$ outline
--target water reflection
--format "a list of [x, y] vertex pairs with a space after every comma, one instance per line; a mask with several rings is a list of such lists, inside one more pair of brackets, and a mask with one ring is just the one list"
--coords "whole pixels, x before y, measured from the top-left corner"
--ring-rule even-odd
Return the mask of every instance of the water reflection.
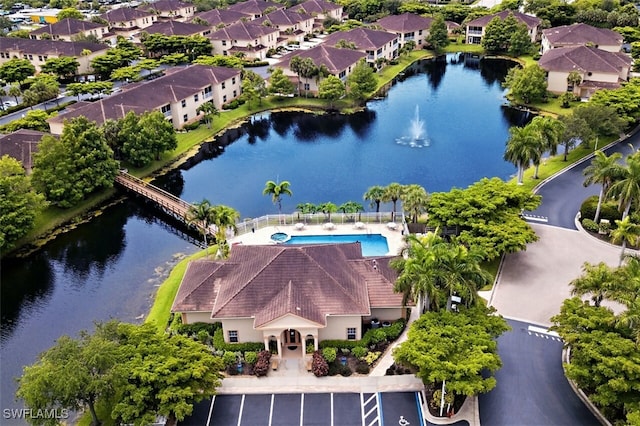
[[258, 139], [263, 141], [267, 139], [271, 125], [271, 121], [269, 119], [267, 115], [253, 116], [249, 121], [244, 127], [248, 135], [248, 143], [254, 145]]
[[17, 319], [23, 310], [28, 311], [35, 308], [41, 301], [46, 301], [52, 292], [53, 288], [53, 271], [45, 253], [40, 251], [26, 259], [4, 259], [2, 265], [2, 286], [0, 286], [0, 297], [1, 319], [0, 341], [4, 341], [6, 336], [10, 336], [17, 323]]
[[440, 56], [432, 60], [428, 61], [424, 61], [425, 65], [425, 70], [423, 71], [427, 74], [429, 82], [433, 90], [437, 90], [439, 87], [444, 77], [446, 71], [447, 65], [447, 56]]

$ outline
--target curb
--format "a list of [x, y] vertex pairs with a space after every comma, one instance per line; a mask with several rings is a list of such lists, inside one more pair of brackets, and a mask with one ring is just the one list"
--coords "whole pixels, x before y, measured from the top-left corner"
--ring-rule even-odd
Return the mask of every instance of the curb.
[[[565, 372], [565, 376], [572, 389], [577, 396], [587, 407], [603, 426], [613, 426], [605, 417], [590, 400], [583, 391], [579, 388], [575, 382], [567, 377]], [[570, 354], [572, 348], [568, 347], [563, 348], [562, 356], [563, 370], [565, 365], [570, 363]]]
[[[578, 232], [587, 236], [591, 239], [596, 241], [602, 245], [613, 248], [620, 248], [620, 246], [613, 244], [596, 237], [589, 232], [584, 229], [580, 221], [580, 212], [578, 212], [574, 219], [574, 224]], [[636, 250], [632, 248], [626, 247], [625, 252], [625, 256], [628, 252], [628, 254], [633, 254], [638, 255], [640, 254], [640, 250]]]
[[[467, 397], [461, 408], [457, 413], [450, 417], [436, 417], [430, 414], [430, 412], [428, 408], [424, 411], [425, 417], [428, 422], [439, 425], [445, 425], [455, 423], [459, 421], [467, 421], [470, 426], [480, 426], [479, 409], [478, 396]], [[425, 401], [425, 406], [429, 402]], [[467, 411], [471, 411], [471, 413], [466, 413]], [[604, 425], [608, 426], [612, 425]]]

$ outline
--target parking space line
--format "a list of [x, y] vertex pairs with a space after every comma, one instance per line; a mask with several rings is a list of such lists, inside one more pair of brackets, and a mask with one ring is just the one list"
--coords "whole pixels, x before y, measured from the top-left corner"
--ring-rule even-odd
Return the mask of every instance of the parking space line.
[[380, 392], [376, 392], [376, 397], [378, 406], [378, 410], [379, 416], [378, 415], [379, 421], [379, 426], [384, 426], [383, 408], [381, 396]]
[[333, 426], [334, 426], [334, 408], [333, 393], [331, 393], [330, 396], [331, 416], [331, 421], [330, 425]]
[[271, 426], [272, 425], [273, 411], [274, 402], [275, 394], [271, 394], [270, 408], [269, 413], [269, 420], [268, 422], [269, 426]]
[[418, 405], [418, 410], [420, 425], [423, 426], [425, 425], [425, 419], [426, 417], [424, 412], [423, 397], [422, 393], [418, 391], [416, 393], [416, 402]]
[[365, 426], [365, 420], [366, 416], [364, 412], [365, 408], [364, 394], [361, 391], [360, 395], [361, 407], [361, 414], [362, 426]]
[[239, 411], [238, 418], [237, 426], [241, 426], [241, 422], [242, 418], [244, 404], [245, 398], [246, 395], [244, 393], [241, 398], [241, 402]]
[[300, 411], [300, 426], [303, 426], [304, 420], [304, 394], [301, 394], [301, 399], [300, 404], [301, 402]]
[[207, 420], [206, 426], [209, 426], [210, 424], [211, 418], [213, 411], [214, 404], [216, 396], [214, 395], [212, 398], [212, 399], [208, 415]]

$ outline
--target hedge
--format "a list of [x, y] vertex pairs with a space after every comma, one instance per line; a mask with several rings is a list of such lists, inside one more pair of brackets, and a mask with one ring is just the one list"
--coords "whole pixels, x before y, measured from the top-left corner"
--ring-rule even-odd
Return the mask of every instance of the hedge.
[[244, 353], [248, 351], [253, 351], [257, 352], [263, 350], [264, 350], [264, 343], [255, 342], [237, 343], [225, 343], [224, 338], [222, 327], [215, 330], [213, 338], [213, 345], [216, 350], [239, 352]]
[[[620, 220], [622, 215], [618, 208], [617, 202], [608, 201], [607, 202], [603, 202], [600, 214], [599, 219], [608, 219], [613, 226], [615, 220]], [[591, 196], [585, 200], [581, 206], [580, 211], [582, 219], [594, 219], [598, 201], [598, 196]]]

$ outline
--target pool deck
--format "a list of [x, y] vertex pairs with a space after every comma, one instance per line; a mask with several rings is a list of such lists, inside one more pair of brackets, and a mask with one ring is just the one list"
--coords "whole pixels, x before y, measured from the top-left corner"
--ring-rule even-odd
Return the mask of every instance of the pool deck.
[[387, 224], [371, 223], [365, 224], [363, 228], [358, 228], [352, 223], [346, 224], [335, 224], [334, 229], [326, 229], [323, 224], [311, 224], [305, 225], [303, 229], [299, 229], [294, 225], [290, 225], [270, 226], [237, 236], [229, 240], [231, 245], [239, 243], [249, 245], [270, 245], [277, 244], [270, 239], [271, 235], [277, 232], [284, 232], [292, 236], [315, 235], [344, 235], [367, 234], [380, 234], [386, 237], [389, 250], [388, 255], [399, 255], [404, 245], [402, 232], [401, 231], [402, 227], [399, 223], [395, 230], [390, 229]]

